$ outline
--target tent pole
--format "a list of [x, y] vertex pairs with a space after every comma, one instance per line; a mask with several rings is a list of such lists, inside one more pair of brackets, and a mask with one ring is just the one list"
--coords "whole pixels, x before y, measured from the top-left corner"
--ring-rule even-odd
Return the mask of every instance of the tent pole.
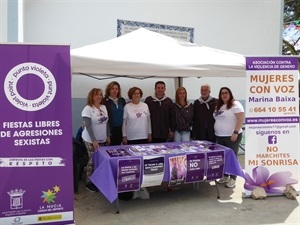
[[183, 78], [181, 77], [176, 77], [175, 79], [174, 77], [174, 82], [175, 90], [179, 87], [183, 86]]

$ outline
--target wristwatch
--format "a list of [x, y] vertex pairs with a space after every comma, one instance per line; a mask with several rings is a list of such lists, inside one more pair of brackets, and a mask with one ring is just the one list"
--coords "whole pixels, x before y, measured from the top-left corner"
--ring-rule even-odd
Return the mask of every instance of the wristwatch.
[[237, 134], [238, 134], [240, 133], [236, 130], [232, 133]]

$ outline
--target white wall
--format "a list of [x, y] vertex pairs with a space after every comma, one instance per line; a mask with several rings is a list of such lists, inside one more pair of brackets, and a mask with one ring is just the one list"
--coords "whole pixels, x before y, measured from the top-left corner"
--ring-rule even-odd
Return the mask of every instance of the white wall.
[[[86, 97], [88, 93], [92, 87], [96, 87], [100, 88], [104, 91], [105, 91], [106, 85], [111, 81], [115, 80], [119, 82], [121, 85], [122, 95], [125, 99], [129, 98], [127, 93], [129, 89], [130, 88], [134, 86], [143, 87], [144, 87], [143, 92], [144, 93], [142, 98], [144, 99], [145, 98], [149, 95], [153, 95], [154, 91], [154, 87], [155, 83], [158, 79], [153, 78], [149, 78], [142, 80], [137, 80], [130, 78], [121, 78], [105, 80], [99, 80], [92, 78], [84, 76], [79, 76], [75, 75], [77, 76], [73, 76], [72, 87], [73, 92], [72, 95], [73, 98], [77, 98]], [[166, 84], [166, 95], [172, 98], [175, 98], [175, 82], [173, 78], [168, 78], [166, 79], [160, 79], [163, 80]], [[147, 88], [147, 92], [145, 93], [144, 89], [146, 90]]]
[[[248, 56], [267, 55], [276, 55], [281, 54], [281, 33], [282, 22], [283, 0], [188, 0], [177, 1], [171, 0], [141, 0], [137, 1], [121, 0], [112, 0], [108, 1], [98, 0], [83, 0], [79, 1], [69, 0], [58, 1], [40, 0], [24, 0], [24, 42], [54, 44], [71, 44], [71, 49], [106, 40], [116, 37], [117, 31], [117, 19], [129, 20], [152, 23], [191, 27], [195, 28], [194, 37], [195, 43], [238, 53]], [[200, 96], [199, 88], [202, 83], [210, 83], [212, 88], [212, 95], [217, 96], [220, 86], [229, 86], [237, 99], [245, 99], [245, 78], [186, 78], [182, 84], [187, 88], [189, 99], [196, 99]], [[72, 83], [72, 96], [77, 99], [84, 98], [92, 87], [99, 87], [103, 89], [110, 80], [99, 81], [82, 76], [73, 76]], [[120, 82], [123, 90], [122, 94], [126, 97], [128, 88], [134, 86], [139, 86], [144, 92], [144, 96], [151, 95], [156, 80], [152, 79], [140, 81], [129, 79], [115, 79]], [[173, 79], [168, 79], [167, 84], [167, 95], [174, 98], [175, 92]], [[73, 109], [73, 116], [80, 120], [79, 109]], [[80, 108], [84, 101], [76, 106]]]
[[116, 37], [117, 19], [132, 20], [153, 23], [192, 27], [195, 27], [195, 43], [201, 44], [220, 49], [236, 52], [247, 55], [275, 54], [279, 54], [279, 41], [281, 37], [279, 34], [282, 25], [281, 16], [281, 0], [208, 0], [180, 1], [166, 0], [162, 1], [152, 0], [142, 0], [136, 1], [120, 0], [116, 1], [88, 0], [77, 1], [71, 0], [58, 1], [40, 0], [24, 0], [24, 42], [63, 43], [70, 44], [74, 48], [110, 39]]
[[[169, 0], [162, 1], [150, 0], [130, 1], [126, 0], [110, 1], [93, 0], [77, 1], [69, 0], [59, 1], [37, 0], [24, 0], [24, 41], [37, 43], [70, 44], [72, 49], [116, 37], [117, 29], [117, 19], [122, 19], [153, 23], [192, 27], [195, 27], [194, 39], [196, 43], [248, 55], [278, 55], [281, 50], [282, 0], [222, 0], [175, 1]], [[190, 98], [195, 98], [199, 96], [198, 88], [204, 79], [192, 78], [182, 84], [189, 88]], [[81, 89], [75, 88], [79, 85], [83, 85], [82, 78], [73, 78], [73, 96], [83, 95]], [[147, 94], [152, 93], [153, 81], [146, 82], [130, 81], [130, 84], [141, 85], [150, 83], [150, 85], [141, 86]], [[227, 86], [233, 87], [245, 82], [240, 79], [229, 78]], [[86, 78], [83, 88], [86, 92], [85, 86], [92, 87], [96, 81], [92, 79]], [[218, 89], [220, 84], [216, 79], [206, 81], [211, 83], [213, 90]], [[246, 95], [238, 88], [236, 92], [237, 98], [243, 99]], [[108, 81], [96, 82], [102, 89]], [[221, 84], [225, 81], [221, 80]]]
[[244, 100], [246, 97], [246, 83], [245, 78], [232, 78], [228, 77], [224, 78], [219, 77], [211, 78], [204, 77], [202, 78], [185, 78], [183, 84], [184, 87], [189, 87], [188, 94], [189, 99], [196, 99], [200, 97], [200, 87], [201, 85], [206, 83], [210, 84], [211, 88], [211, 96], [216, 97], [218, 97], [219, 91], [221, 87], [229, 87], [232, 91], [235, 98], [239, 100]]
[[7, 40], [7, 0], [1, 0], [0, 3], [0, 22], [1, 20], [0, 25], [0, 42], [6, 42]]

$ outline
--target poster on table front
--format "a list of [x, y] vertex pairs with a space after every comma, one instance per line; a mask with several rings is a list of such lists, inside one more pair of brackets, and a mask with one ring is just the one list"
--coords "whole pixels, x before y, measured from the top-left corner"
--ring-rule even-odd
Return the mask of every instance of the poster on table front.
[[71, 107], [70, 46], [64, 46], [13, 44], [0, 44], [0, 81], [1, 86], [0, 97], [1, 101], [0, 116], [0, 135], [1, 139], [0, 152], [0, 221], [0, 225], [13, 224], [74, 224], [73, 177]]
[[133, 159], [122, 159], [118, 160], [117, 175], [117, 188], [118, 192], [125, 192], [139, 190], [140, 188], [141, 165], [141, 159], [137, 158]]
[[164, 175], [164, 156], [143, 156], [144, 165], [143, 172], [143, 176], [141, 188], [142, 187], [156, 186], [161, 185]]
[[210, 151], [206, 153], [206, 163], [207, 167], [206, 176], [207, 177], [206, 180], [209, 181], [216, 180], [222, 178], [224, 173], [225, 157], [225, 155], [224, 150], [213, 150], [215, 151]]
[[246, 90], [246, 118], [245, 135], [246, 139], [245, 166], [246, 181], [244, 186], [246, 195], [250, 195], [255, 187], [264, 187], [267, 195], [283, 195], [286, 185], [291, 184], [299, 191], [299, 121], [298, 78], [298, 59], [295, 57], [248, 57], [246, 60], [246, 77], [247, 83]]
[[204, 152], [202, 153], [195, 153], [187, 154], [187, 166], [186, 183], [203, 181], [204, 180], [205, 172], [205, 159], [206, 154]]
[[169, 181], [169, 185], [172, 186], [185, 183], [187, 171], [187, 166], [186, 155], [179, 155], [177, 156], [169, 157], [169, 173], [170, 177]]

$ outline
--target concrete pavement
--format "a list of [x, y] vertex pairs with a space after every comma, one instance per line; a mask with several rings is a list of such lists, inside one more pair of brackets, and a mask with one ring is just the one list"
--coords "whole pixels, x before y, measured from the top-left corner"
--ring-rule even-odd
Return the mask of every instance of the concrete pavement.
[[[190, 225], [194, 224], [211, 225], [235, 224], [258, 225], [300, 225], [300, 198], [298, 195], [297, 200], [290, 200], [283, 196], [269, 197], [264, 200], [254, 200], [250, 198], [243, 198], [243, 179], [238, 177], [235, 188], [226, 188], [224, 184], [219, 184], [220, 199], [217, 199], [217, 195], [215, 182], [206, 182], [200, 183], [199, 190], [194, 190], [192, 184], [181, 185], [173, 188], [173, 191], [167, 192], [165, 187], [153, 187], [149, 189], [151, 197], [147, 200], [138, 199], [129, 201], [120, 201], [120, 214], [116, 214], [116, 205], [110, 204], [101, 193], [91, 193], [85, 190], [84, 183], [80, 183], [79, 194], [74, 194], [75, 208], [75, 219], [76, 225], [149, 225]], [[242, 168], [244, 164], [244, 157], [240, 154], [239, 158]]]

